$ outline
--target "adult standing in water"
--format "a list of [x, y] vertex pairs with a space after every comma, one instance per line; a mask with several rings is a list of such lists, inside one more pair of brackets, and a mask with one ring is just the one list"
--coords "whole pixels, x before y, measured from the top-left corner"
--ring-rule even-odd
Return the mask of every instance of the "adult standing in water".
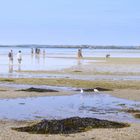
[[82, 51], [81, 47], [79, 50], [78, 48], [78, 58], [83, 58]]
[[8, 53], [9, 61], [9, 65], [13, 65], [13, 51], [12, 50]]
[[9, 73], [12, 73], [13, 71], [13, 51], [12, 50], [8, 53], [9, 61]]
[[18, 69], [20, 72], [21, 69], [21, 65], [20, 67], [22, 59], [22, 54], [20, 50], [17, 54], [18, 65]]

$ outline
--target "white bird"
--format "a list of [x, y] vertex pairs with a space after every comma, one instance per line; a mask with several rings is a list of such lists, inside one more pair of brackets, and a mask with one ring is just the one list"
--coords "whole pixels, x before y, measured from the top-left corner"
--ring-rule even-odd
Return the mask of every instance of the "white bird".
[[80, 91], [80, 93], [83, 93], [84, 92], [82, 88]]
[[99, 92], [99, 90], [98, 89], [94, 89], [94, 92]]

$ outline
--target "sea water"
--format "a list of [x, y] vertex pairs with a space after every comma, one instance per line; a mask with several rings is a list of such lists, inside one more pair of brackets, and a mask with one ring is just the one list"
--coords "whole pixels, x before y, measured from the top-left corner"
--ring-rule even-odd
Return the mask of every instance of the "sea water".
[[[31, 48], [19, 47], [21, 48], [15, 47], [12, 48], [8, 47], [0, 47], [0, 76], [7, 77], [28, 77], [28, 75], [26, 74], [17, 73], [16, 71], [45, 71], [60, 70], [72, 67], [72, 66], [83, 65], [87, 64], [91, 62], [99, 63], [105, 61], [105, 59], [103, 60], [94, 60], [94, 57], [101, 57], [105, 58], [106, 53], [111, 55], [111, 57], [137, 58], [140, 58], [140, 50], [122, 49], [83, 49], [83, 56], [86, 57], [93, 57], [93, 60], [80, 60], [76, 59], [77, 57], [77, 49], [75, 48], [41, 48], [41, 53], [39, 56], [33, 55], [31, 55]], [[8, 53], [11, 49], [13, 50], [14, 54], [14, 62], [12, 66], [9, 66]], [[22, 52], [22, 63], [20, 67], [18, 66], [16, 55], [19, 50], [23, 51]], [[46, 54], [44, 57], [43, 53], [43, 50], [45, 50]], [[33, 77], [35, 76], [33, 75], [32, 75]]]

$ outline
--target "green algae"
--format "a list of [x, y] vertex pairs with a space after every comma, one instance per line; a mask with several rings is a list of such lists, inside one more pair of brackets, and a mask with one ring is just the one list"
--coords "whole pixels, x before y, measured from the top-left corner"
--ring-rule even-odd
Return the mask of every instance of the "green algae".
[[1, 79], [0, 81], [5, 82], [14, 82], [14, 80], [13, 79], [5, 78], [6, 79]]
[[47, 78], [16, 78], [8, 79], [8, 78], [6, 79], [0, 78], [0, 81], [3, 82], [9, 81], [16, 84], [27, 84], [38, 85], [42, 85], [59, 86], [66, 86], [80, 88], [91, 88], [98, 87], [110, 89], [140, 89], [140, 81], [115, 81], [99, 80], [95, 81], [81, 80], [72, 79], [62, 78], [49, 78], [51, 79]]

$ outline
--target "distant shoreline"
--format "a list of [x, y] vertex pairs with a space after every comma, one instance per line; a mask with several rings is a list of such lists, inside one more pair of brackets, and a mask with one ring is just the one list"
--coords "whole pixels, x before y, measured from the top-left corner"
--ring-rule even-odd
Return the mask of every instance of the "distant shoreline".
[[0, 45], [0, 48], [5, 47], [7, 47], [12, 48], [10, 47], [15, 48], [76, 48], [91, 49], [130, 49], [135, 50], [133, 49], [137, 50], [140, 50], [140, 46], [114, 46], [116, 45], [112, 46], [102, 46], [98, 45], [100, 46], [96, 45], [98, 46], [94, 45], [40, 45], [32, 44], [34, 45], [30, 44], [32, 45]]

